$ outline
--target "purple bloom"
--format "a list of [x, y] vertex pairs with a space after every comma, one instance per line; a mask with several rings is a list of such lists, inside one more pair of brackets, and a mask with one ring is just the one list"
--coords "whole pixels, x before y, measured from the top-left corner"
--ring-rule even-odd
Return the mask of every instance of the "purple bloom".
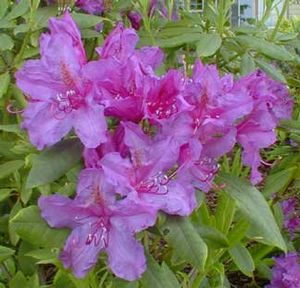
[[269, 288], [299, 288], [300, 286], [300, 258], [298, 254], [296, 253], [290, 253], [285, 256], [283, 256], [275, 258], [275, 264], [272, 270], [273, 273], [271, 283], [266, 287]]
[[118, 24], [114, 30], [110, 32], [110, 33], [103, 43], [103, 46], [96, 49], [102, 60], [111, 57], [113, 57], [119, 60], [123, 60], [129, 57], [134, 53], [136, 45], [138, 41], [138, 36], [134, 29], [126, 29], [122, 23], [118, 23]]
[[159, 209], [171, 214], [182, 215], [189, 215], [194, 209], [196, 204], [194, 192], [194, 187], [183, 177], [176, 177], [176, 164], [178, 157], [178, 148], [171, 138], [157, 141], [151, 139], [140, 129], [138, 125], [131, 123], [123, 123], [125, 132], [124, 137], [124, 143], [129, 149], [130, 156], [122, 158], [120, 154], [116, 152], [106, 154], [100, 161], [105, 174], [112, 183], [118, 187], [118, 191], [123, 195], [127, 195], [128, 199], [136, 199], [158, 210]]
[[297, 207], [297, 202], [296, 198], [289, 198], [289, 199], [282, 202], [281, 205], [283, 210], [284, 218], [284, 227], [290, 234], [293, 239], [295, 231], [300, 231], [300, 209], [298, 212]]
[[76, 0], [75, 4], [76, 6], [90, 14], [100, 15], [105, 11], [105, 7], [104, 0]]
[[142, 17], [139, 12], [135, 11], [129, 11], [127, 14], [128, 19], [130, 20], [131, 24], [134, 29], [139, 30], [141, 25], [142, 19]]
[[160, 78], [150, 78], [146, 79], [152, 84], [149, 84], [150, 89], [148, 93], [147, 93], [145, 109], [145, 118], [155, 121], [162, 121], [167, 119], [172, 116], [176, 117], [180, 112], [189, 110], [192, 107], [184, 100], [183, 93], [185, 86], [183, 80], [184, 80], [183, 76], [179, 71], [173, 70], [169, 70], [166, 75]]
[[101, 170], [95, 169], [86, 169], [81, 172], [77, 190], [77, 195], [74, 200], [59, 195], [43, 196], [40, 198], [38, 203], [43, 217], [51, 227], [60, 228], [66, 227], [72, 229], [60, 257], [63, 262], [65, 268], [70, 268], [77, 277], [82, 278], [97, 262], [98, 256], [101, 251], [106, 251], [108, 255], [108, 264], [115, 275], [124, 279], [131, 281], [137, 279], [146, 269], [146, 261], [143, 250], [143, 246], [135, 240], [134, 234], [143, 230], [150, 226], [154, 225], [156, 217], [156, 210], [150, 208], [137, 201], [132, 201], [128, 199], [116, 200], [115, 187], [108, 183]]
[[276, 140], [275, 128], [280, 119], [290, 118], [293, 106], [293, 102], [286, 87], [282, 84], [272, 79], [259, 70], [250, 75], [240, 79], [238, 85], [247, 89], [253, 100], [253, 107], [251, 113], [237, 124], [237, 139], [244, 149], [243, 156], [243, 160], [244, 164], [252, 168], [251, 175], [251, 180], [253, 184], [259, 183], [262, 179], [261, 173], [258, 170], [261, 161], [260, 152], [259, 154], [260, 149], [272, 145]]
[[91, 80], [97, 88], [98, 101], [106, 105], [105, 116], [112, 116], [122, 120], [138, 122], [144, 117], [144, 101], [152, 83], [148, 78], [157, 78], [153, 71], [162, 63], [163, 55], [160, 49], [156, 47], [145, 47], [139, 50], [134, 49], [139, 37], [133, 29], [125, 29], [120, 23], [110, 34], [104, 42], [103, 47], [96, 49], [100, 55], [100, 60], [96, 61], [90, 62], [85, 69]]
[[69, 14], [65, 13], [64, 17], [60, 20], [52, 18], [49, 21], [50, 34], [42, 34], [40, 41], [41, 59], [26, 61], [24, 66], [16, 73], [17, 85], [28, 97], [29, 103], [23, 114], [24, 120], [22, 126], [28, 130], [31, 143], [40, 149], [56, 143], [63, 137], [74, 127], [76, 133], [86, 147], [95, 148], [101, 143], [106, 141], [105, 130], [106, 132], [106, 122], [104, 116], [104, 109], [103, 105], [97, 104], [94, 98], [93, 85], [87, 78], [84, 68], [86, 64], [86, 59], [85, 52], [80, 37], [80, 33]]

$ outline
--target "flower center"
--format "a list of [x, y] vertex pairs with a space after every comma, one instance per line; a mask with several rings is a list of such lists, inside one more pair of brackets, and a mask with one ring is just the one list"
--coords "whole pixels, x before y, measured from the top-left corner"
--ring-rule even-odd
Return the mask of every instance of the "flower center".
[[158, 119], [166, 119], [178, 112], [178, 108], [176, 104], [176, 99], [172, 99], [172, 100], [159, 101], [155, 102], [147, 102], [148, 110], [149, 110], [151, 114], [155, 114]]
[[140, 193], [146, 193], [153, 194], [164, 195], [168, 193], [168, 187], [167, 185], [169, 181], [170, 180], [168, 176], [162, 172], [159, 172], [153, 176], [146, 179], [142, 181], [136, 186], [136, 190]]

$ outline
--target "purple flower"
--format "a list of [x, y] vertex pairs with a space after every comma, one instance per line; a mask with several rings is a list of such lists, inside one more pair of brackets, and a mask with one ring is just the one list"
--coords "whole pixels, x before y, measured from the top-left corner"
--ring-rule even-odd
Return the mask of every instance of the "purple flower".
[[145, 113], [145, 117], [151, 120], [160, 122], [161, 121], [166, 120], [173, 116], [176, 117], [180, 112], [189, 110], [191, 107], [185, 100], [183, 96], [183, 92], [185, 87], [183, 75], [179, 71], [175, 70], [169, 70], [163, 77], [159, 78], [148, 78], [150, 88], [146, 98]]
[[297, 211], [297, 202], [296, 198], [289, 198], [289, 199], [282, 202], [281, 205], [283, 210], [284, 218], [284, 228], [288, 230], [292, 238], [293, 238], [296, 231], [300, 231], [300, 211]]
[[105, 11], [105, 7], [104, 0], [76, 0], [75, 4], [76, 6], [90, 14], [100, 15]]
[[80, 33], [69, 14], [65, 13], [64, 17], [60, 20], [52, 18], [49, 21], [50, 34], [42, 34], [40, 41], [41, 59], [26, 61], [24, 66], [16, 73], [17, 85], [28, 97], [28, 105], [23, 114], [24, 120], [22, 126], [28, 130], [30, 140], [38, 149], [42, 149], [57, 142], [63, 137], [74, 127], [76, 133], [86, 147], [95, 148], [101, 143], [106, 141], [105, 130], [106, 132], [106, 122], [104, 116], [104, 106], [95, 102], [92, 82], [87, 79], [84, 69], [86, 62], [85, 52], [80, 37]]
[[265, 148], [273, 144], [276, 140], [275, 128], [280, 119], [290, 118], [293, 106], [293, 102], [286, 87], [282, 84], [272, 79], [259, 70], [249, 75], [240, 79], [238, 84], [249, 92], [253, 100], [253, 107], [251, 113], [237, 124], [237, 139], [244, 149], [243, 154], [243, 160], [244, 164], [252, 168], [251, 175], [251, 180], [253, 184], [259, 183], [262, 179], [261, 173], [258, 170], [261, 161], [260, 152], [259, 154], [261, 148]]
[[275, 264], [272, 270], [272, 278], [271, 283], [267, 286], [265, 287], [270, 288], [299, 288], [300, 286], [300, 258], [298, 254], [296, 253], [288, 253], [287, 255], [275, 258]]
[[135, 11], [129, 11], [127, 14], [128, 19], [130, 20], [131, 24], [134, 29], [139, 30], [141, 25], [142, 19], [142, 17], [139, 12]]
[[158, 210], [159, 209], [171, 214], [182, 215], [189, 215], [196, 206], [196, 202], [194, 192], [194, 187], [183, 177], [176, 177], [176, 164], [178, 157], [178, 148], [171, 138], [157, 141], [153, 140], [142, 131], [137, 124], [129, 123], [123, 123], [125, 132], [124, 137], [124, 143], [129, 149], [129, 156], [123, 159], [120, 154], [116, 152], [106, 154], [100, 161], [105, 174], [112, 183], [118, 187], [119, 193], [126, 196], [130, 199], [138, 200]]
[[122, 24], [118, 25], [105, 40], [102, 48], [96, 49], [100, 55], [100, 60], [96, 61], [90, 62], [85, 69], [91, 80], [97, 88], [97, 96], [100, 102], [104, 103], [106, 107], [105, 112], [105, 116], [112, 116], [122, 120], [138, 122], [144, 117], [144, 101], [152, 83], [148, 78], [157, 78], [153, 71], [162, 63], [163, 55], [160, 49], [156, 47], [145, 47], [139, 50], [134, 49], [139, 37], [133, 29], [125, 29]]
[[64, 248], [60, 256], [65, 268], [70, 268], [78, 278], [82, 278], [96, 264], [100, 251], [106, 251], [108, 255], [108, 265], [116, 276], [131, 281], [137, 279], [146, 269], [146, 261], [143, 250], [143, 246], [135, 240], [134, 234], [143, 230], [150, 226], [154, 225], [156, 217], [156, 210], [152, 209], [138, 201], [131, 201], [130, 199], [116, 200], [115, 187], [108, 183], [101, 170], [95, 169], [86, 169], [81, 172], [77, 189], [77, 194], [74, 200], [59, 195], [45, 196], [41, 196], [38, 203], [43, 217], [51, 227], [60, 228], [66, 227], [72, 229], [72, 231], [67, 240]]
[[111, 57], [113, 57], [119, 60], [123, 60], [129, 57], [134, 53], [136, 45], [138, 41], [138, 36], [134, 29], [126, 29], [122, 23], [118, 23], [115, 29], [108, 35], [103, 44], [103, 46], [96, 49], [102, 60]]

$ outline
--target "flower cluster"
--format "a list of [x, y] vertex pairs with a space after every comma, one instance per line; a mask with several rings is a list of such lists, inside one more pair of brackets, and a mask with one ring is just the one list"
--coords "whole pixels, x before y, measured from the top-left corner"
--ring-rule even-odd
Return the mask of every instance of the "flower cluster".
[[83, 277], [94, 265], [100, 252], [107, 251], [109, 267], [119, 277], [129, 280], [137, 279], [147, 268], [142, 245], [135, 238], [135, 234], [155, 224], [158, 211], [175, 215], [188, 216], [196, 206], [195, 189], [209, 191], [218, 168], [218, 159], [239, 143], [244, 149], [243, 162], [252, 168], [252, 182], [257, 183], [261, 178], [258, 168], [260, 161], [259, 150], [272, 144], [276, 139], [274, 130], [279, 119], [291, 117], [292, 101], [285, 86], [271, 79], [259, 70], [234, 82], [233, 75], [220, 76], [215, 66], [204, 65], [198, 60], [194, 65], [192, 77], [188, 77], [180, 70], [170, 70], [160, 77], [154, 72], [162, 63], [164, 56], [159, 47], [145, 47], [136, 49], [138, 37], [134, 29], [125, 29], [121, 23], [108, 36], [101, 47], [97, 49], [99, 60], [87, 61], [79, 30], [67, 12], [62, 19], [49, 19], [50, 32], [41, 36], [40, 43], [41, 59], [27, 61], [16, 74], [17, 85], [27, 97], [28, 105], [23, 114], [23, 128], [27, 129], [31, 143], [39, 149], [55, 144], [73, 130], [85, 146], [84, 155], [85, 168], [80, 174], [75, 199], [70, 199], [59, 195], [43, 196], [38, 200], [42, 215], [51, 227], [73, 229], [60, 256], [64, 266], [71, 269], [77, 277]]
[[294, 197], [292, 197], [282, 202], [281, 204], [284, 216], [284, 227], [289, 233], [291, 237], [292, 238], [293, 238], [295, 233], [300, 231], [300, 212], [297, 208], [298, 200]]
[[275, 258], [275, 264], [272, 270], [272, 278], [271, 283], [267, 286], [265, 287], [270, 288], [296, 288], [300, 287], [300, 256], [296, 253], [289, 253], [287, 255]]

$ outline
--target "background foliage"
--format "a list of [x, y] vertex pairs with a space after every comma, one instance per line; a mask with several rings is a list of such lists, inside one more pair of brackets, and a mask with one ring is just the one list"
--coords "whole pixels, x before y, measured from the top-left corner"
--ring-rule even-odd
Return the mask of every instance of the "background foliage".
[[[275, 79], [287, 84], [296, 102], [293, 120], [282, 122], [278, 131], [278, 142], [262, 154], [269, 164], [264, 166], [265, 181], [258, 187], [251, 186], [247, 180], [249, 170], [241, 165], [241, 150], [237, 146], [234, 152], [222, 159], [216, 189], [206, 194], [198, 192], [198, 207], [190, 218], [167, 217], [162, 213], [156, 226], [139, 234], [148, 256], [148, 269], [140, 281], [128, 283], [115, 278], [105, 265], [105, 256], [101, 256], [98, 266], [84, 279], [78, 280], [63, 268], [57, 257], [68, 231], [51, 229], [41, 218], [36, 203], [40, 194], [47, 195], [55, 192], [70, 196], [74, 193], [81, 162], [82, 145], [74, 138], [67, 139], [42, 152], [38, 152], [28, 141], [26, 133], [20, 129], [21, 114], [12, 112], [21, 110], [26, 104], [26, 100], [14, 83], [14, 73], [24, 60], [39, 56], [38, 39], [47, 26], [48, 18], [59, 14], [57, 5], [47, 6], [38, 0], [21, 0], [18, 4], [8, 0], [0, 0], [0, 180], [0, 287], [20, 288], [53, 287], [65, 288], [108, 287], [128, 288], [145, 287], [171, 288], [182, 287], [262, 287], [269, 282], [271, 275], [270, 268], [273, 262], [272, 257], [288, 250], [297, 250], [300, 246], [300, 236], [296, 234], [292, 240], [283, 228], [283, 214], [279, 202], [291, 195], [299, 195], [300, 179], [299, 151], [300, 135], [299, 109], [300, 29], [299, 20], [285, 20], [282, 13], [275, 28], [269, 29], [264, 25], [275, 3], [267, 1], [262, 19], [254, 24], [241, 27], [230, 27], [230, 10], [232, 2], [228, 0], [220, 0], [217, 6], [213, 5], [214, 1], [206, 1], [203, 14], [190, 12], [187, 4], [179, 10], [181, 20], [171, 21], [174, 1], [167, 1], [168, 17], [162, 17], [158, 11], [154, 17], [149, 18], [147, 11], [148, 1], [107, 1], [108, 11], [102, 16], [88, 15], [74, 9], [73, 16], [81, 30], [89, 58], [96, 58], [95, 50], [117, 21], [122, 20], [129, 26], [126, 11], [135, 10], [143, 14], [143, 22], [139, 32], [140, 40], [139, 45], [157, 45], [164, 49], [166, 57], [165, 66], [160, 68], [160, 74], [172, 67], [182, 68], [189, 75], [195, 58], [200, 57], [204, 63], [215, 63], [222, 72], [230, 72], [239, 77], [259, 67]], [[94, 26], [103, 22], [103, 31], [97, 32]]]

